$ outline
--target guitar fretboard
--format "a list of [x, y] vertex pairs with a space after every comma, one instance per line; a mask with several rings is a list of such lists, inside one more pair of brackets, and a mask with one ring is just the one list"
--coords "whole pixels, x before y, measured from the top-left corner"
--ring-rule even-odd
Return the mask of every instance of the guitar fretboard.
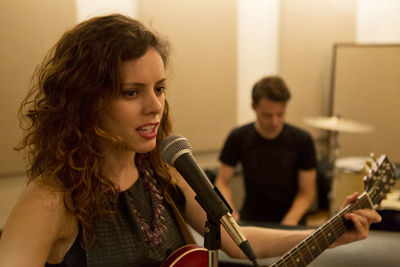
[[306, 266], [311, 262], [334, 242], [353, 225], [351, 222], [344, 219], [344, 214], [356, 209], [371, 208], [371, 203], [366, 192], [364, 192], [357, 200], [343, 209], [321, 226], [314, 231], [314, 232], [284, 255], [278, 260], [270, 265], [268, 267], [284, 267], [282, 266], [290, 267], [294, 266], [297, 267]]

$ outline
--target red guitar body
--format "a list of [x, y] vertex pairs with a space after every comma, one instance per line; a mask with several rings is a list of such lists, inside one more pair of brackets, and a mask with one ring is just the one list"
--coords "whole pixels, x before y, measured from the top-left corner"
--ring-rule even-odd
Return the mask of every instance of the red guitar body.
[[208, 252], [205, 248], [192, 244], [181, 247], [173, 252], [164, 262], [161, 266], [162, 267], [208, 267]]

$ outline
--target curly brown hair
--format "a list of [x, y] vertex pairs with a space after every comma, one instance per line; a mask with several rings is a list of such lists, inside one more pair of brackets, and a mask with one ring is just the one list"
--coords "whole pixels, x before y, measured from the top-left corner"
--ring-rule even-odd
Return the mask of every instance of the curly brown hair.
[[[33, 75], [31, 87], [19, 110], [20, 125], [25, 133], [17, 150], [27, 149], [27, 168], [28, 182], [36, 180], [65, 193], [64, 202], [67, 211], [72, 213], [77, 219], [82, 228], [85, 243], [91, 245], [95, 239], [95, 220], [112, 214], [114, 210], [106, 206], [104, 201], [117, 200], [117, 192], [111, 180], [102, 174], [103, 158], [99, 143], [100, 138], [118, 143], [118, 138], [112, 136], [99, 127], [100, 116], [113, 99], [119, 96], [121, 92], [122, 77], [121, 70], [124, 62], [142, 57], [150, 46], [155, 48], [161, 56], [166, 67], [169, 50], [169, 44], [136, 20], [117, 14], [95, 17], [83, 22], [68, 30], [48, 53]], [[156, 148], [147, 155], [155, 171], [167, 184], [171, 184], [171, 177], [165, 164], [160, 157], [159, 145], [164, 138], [171, 133], [171, 125], [167, 100], [157, 137]]]

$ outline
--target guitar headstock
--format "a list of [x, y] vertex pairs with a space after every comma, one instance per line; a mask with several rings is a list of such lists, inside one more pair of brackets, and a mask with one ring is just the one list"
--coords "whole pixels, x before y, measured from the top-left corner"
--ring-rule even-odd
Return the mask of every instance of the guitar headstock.
[[383, 155], [377, 160], [373, 154], [371, 154], [371, 160], [367, 162], [368, 167], [364, 168], [364, 170], [367, 170], [367, 175], [364, 177], [365, 191], [368, 192], [373, 205], [376, 206], [384, 199], [386, 195], [392, 188], [400, 178], [393, 164], [389, 160], [386, 155]]

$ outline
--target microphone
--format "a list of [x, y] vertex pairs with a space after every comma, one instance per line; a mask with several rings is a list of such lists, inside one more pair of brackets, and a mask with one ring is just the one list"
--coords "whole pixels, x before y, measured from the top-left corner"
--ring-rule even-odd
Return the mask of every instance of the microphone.
[[234, 241], [251, 261], [257, 266], [255, 255], [248, 241], [241, 231], [238, 225], [231, 215], [231, 211], [227, 206], [222, 196], [218, 195], [218, 190], [210, 181], [204, 172], [197, 163], [192, 154], [192, 147], [188, 140], [182, 136], [178, 135], [170, 135], [163, 140], [160, 146], [160, 150], [164, 161], [169, 165], [175, 167], [181, 175], [196, 193], [196, 199], [209, 216], [215, 220], [220, 222]]

